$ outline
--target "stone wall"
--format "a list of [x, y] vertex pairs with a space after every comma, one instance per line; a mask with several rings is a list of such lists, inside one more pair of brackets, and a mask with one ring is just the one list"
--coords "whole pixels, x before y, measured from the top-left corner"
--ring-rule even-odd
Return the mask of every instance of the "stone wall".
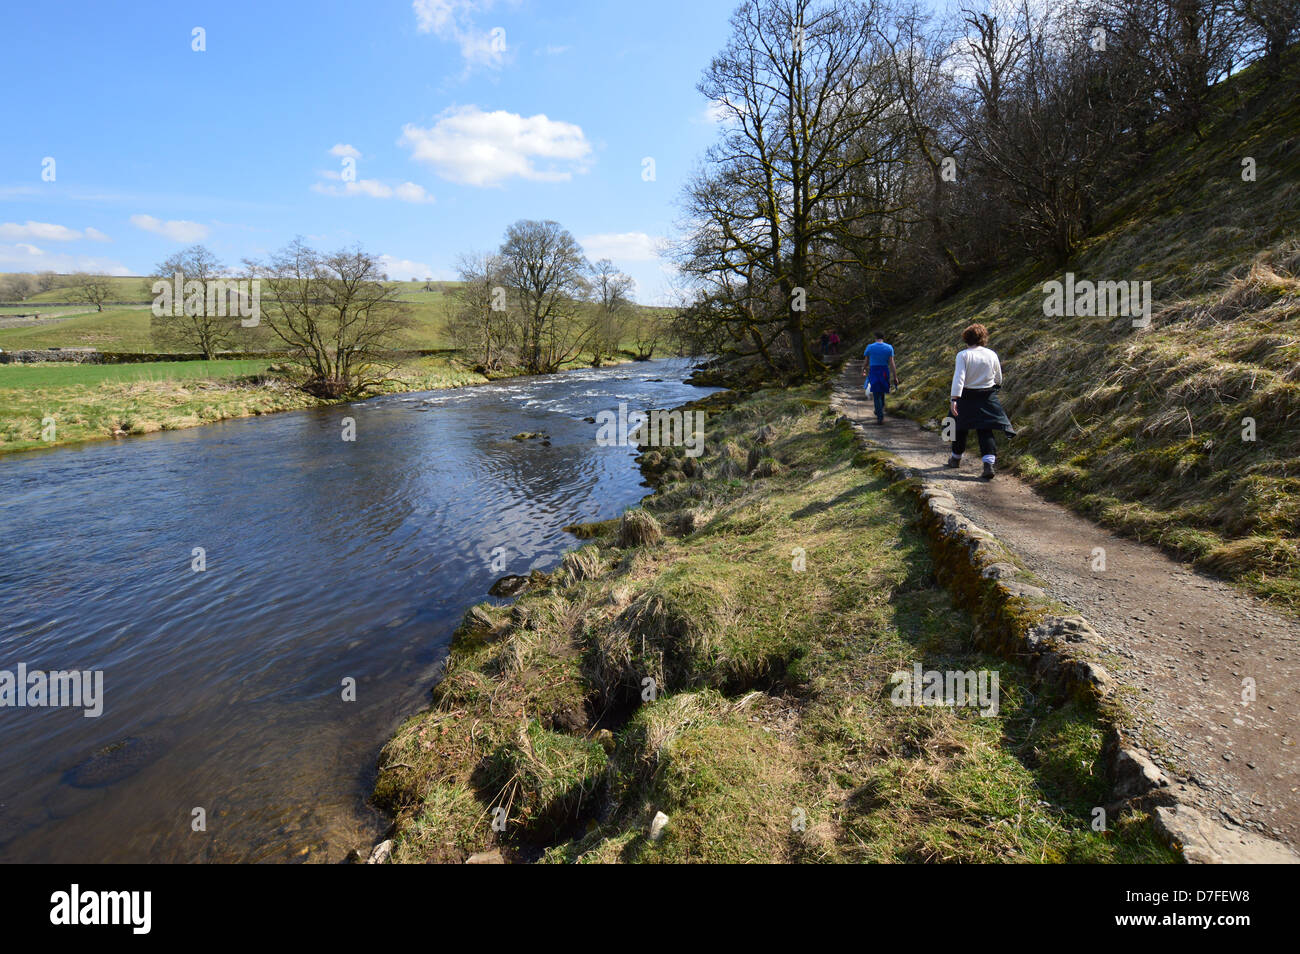
[[0, 352], [0, 364], [50, 362], [103, 364], [105, 355], [94, 349], [68, 349], [52, 348], [50, 349], [37, 349]]

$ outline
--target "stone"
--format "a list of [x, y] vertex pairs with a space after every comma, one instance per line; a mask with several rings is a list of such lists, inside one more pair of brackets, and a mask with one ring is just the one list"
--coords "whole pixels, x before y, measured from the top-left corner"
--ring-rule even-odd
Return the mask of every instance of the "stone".
[[1133, 748], [1121, 748], [1116, 755], [1114, 766], [1115, 782], [1113, 796], [1117, 801], [1144, 794], [1152, 789], [1169, 786], [1168, 780], [1150, 758], [1143, 751]]
[[383, 864], [387, 862], [391, 854], [393, 846], [393, 841], [389, 839], [381, 842], [375, 845], [366, 862], [368, 864]]
[[98, 788], [111, 786], [134, 774], [157, 760], [169, 749], [171, 742], [170, 736], [161, 733], [130, 736], [116, 741], [99, 749], [88, 758], [65, 773], [62, 780], [66, 784], [79, 788]]
[[493, 583], [489, 590], [490, 594], [497, 597], [512, 597], [526, 590], [530, 582], [528, 577], [515, 575], [506, 575]]
[[505, 859], [499, 849], [493, 849], [488, 851], [478, 852], [470, 855], [465, 862], [467, 864], [505, 864]]
[[995, 562], [984, 567], [981, 572], [981, 576], [986, 579], [1000, 580], [1012, 577], [1018, 572], [1018, 568], [1011, 564], [1003, 562]]
[[1188, 864], [1300, 864], [1300, 858], [1285, 845], [1239, 828], [1215, 822], [1194, 808], [1181, 804], [1156, 807], [1154, 821], [1157, 831], [1182, 853]]
[[1000, 587], [1013, 597], [1018, 598], [1031, 598], [1036, 599], [1045, 598], [1046, 594], [1043, 589], [1015, 580], [1000, 581]]
[[661, 811], [658, 811], [652, 820], [649, 831], [649, 839], [653, 842], [659, 841], [662, 837], [665, 828], [669, 820], [668, 816]]

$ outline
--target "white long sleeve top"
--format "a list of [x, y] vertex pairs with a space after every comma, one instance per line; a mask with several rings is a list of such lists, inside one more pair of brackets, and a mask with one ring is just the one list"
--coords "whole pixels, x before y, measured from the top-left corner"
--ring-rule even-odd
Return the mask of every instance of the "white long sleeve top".
[[965, 349], [957, 353], [955, 369], [950, 393], [953, 399], [960, 397], [964, 388], [985, 389], [1002, 384], [1002, 373], [997, 353], [986, 347], [979, 346]]

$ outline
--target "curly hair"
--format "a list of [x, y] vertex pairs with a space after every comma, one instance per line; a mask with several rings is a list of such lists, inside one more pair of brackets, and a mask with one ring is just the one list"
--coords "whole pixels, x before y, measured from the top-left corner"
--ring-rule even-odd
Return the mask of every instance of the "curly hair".
[[979, 323], [975, 323], [968, 326], [962, 333], [962, 338], [967, 345], [973, 347], [987, 345], [989, 335], [985, 326]]

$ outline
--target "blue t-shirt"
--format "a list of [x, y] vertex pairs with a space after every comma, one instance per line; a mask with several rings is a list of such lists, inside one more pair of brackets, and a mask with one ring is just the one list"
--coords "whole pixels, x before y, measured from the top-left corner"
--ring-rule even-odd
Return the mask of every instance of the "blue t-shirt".
[[877, 341], [867, 346], [863, 354], [868, 360], [870, 368], [880, 366], [887, 367], [894, 354], [893, 346], [883, 342]]

